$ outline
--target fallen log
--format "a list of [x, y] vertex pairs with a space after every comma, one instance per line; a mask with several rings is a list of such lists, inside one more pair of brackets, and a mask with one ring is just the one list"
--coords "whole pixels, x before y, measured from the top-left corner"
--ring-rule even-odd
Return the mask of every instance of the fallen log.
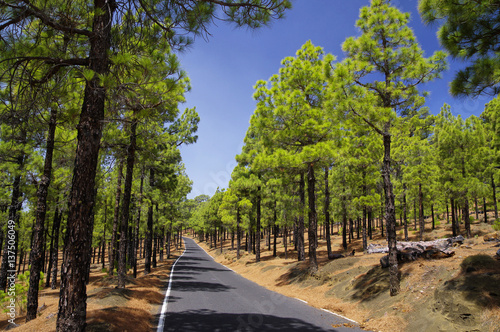
[[[438, 259], [450, 257], [454, 255], [454, 251], [450, 250], [449, 248], [463, 243], [464, 239], [460, 234], [459, 236], [451, 238], [434, 240], [435, 241], [425, 241], [411, 242], [405, 241], [397, 242], [397, 256], [398, 262], [406, 262], [413, 261], [419, 258], [430, 259]], [[369, 244], [367, 251], [369, 253], [388, 253], [388, 247], [377, 244]], [[389, 266], [388, 254], [380, 259], [381, 266], [384, 268]]]
[[[463, 244], [464, 240], [463, 236], [459, 235], [460, 236], [455, 237], [430, 241], [397, 241], [397, 248], [398, 252], [403, 250], [412, 248], [418, 251], [424, 251], [430, 249], [436, 249], [447, 250], [448, 248]], [[367, 253], [388, 253], [388, 248], [389, 247], [374, 243], [369, 244], [367, 249]]]

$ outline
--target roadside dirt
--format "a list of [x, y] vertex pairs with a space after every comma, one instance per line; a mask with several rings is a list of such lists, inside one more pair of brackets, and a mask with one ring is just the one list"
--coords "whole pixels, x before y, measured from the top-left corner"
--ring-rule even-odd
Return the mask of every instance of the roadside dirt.
[[[237, 261], [235, 250], [231, 250], [230, 239], [225, 242], [221, 253], [220, 248], [209, 248], [207, 243], [201, 242], [201, 246], [219, 262], [229, 267], [245, 277], [271, 290], [307, 301], [310, 305], [330, 310], [354, 320], [367, 330], [392, 332], [399, 331], [481, 331], [500, 332], [500, 261], [493, 258], [499, 247], [500, 242], [483, 240], [493, 237], [500, 238], [500, 232], [494, 232], [490, 225], [477, 222], [472, 225], [473, 237], [454, 249], [454, 257], [432, 260], [419, 260], [400, 264], [401, 282], [401, 293], [394, 297], [389, 296], [388, 270], [381, 267], [379, 261], [384, 254], [363, 254], [361, 240], [355, 238], [344, 252], [341, 246], [341, 238], [335, 233], [332, 237], [333, 252], [346, 255], [356, 248], [356, 255], [329, 261], [326, 252], [326, 241], [320, 239], [318, 249], [320, 269], [315, 275], [308, 272], [308, 262], [297, 262], [291, 251], [288, 259], [284, 259], [284, 246], [278, 240], [278, 256], [274, 258], [264, 239], [261, 242], [261, 261], [256, 264], [254, 255], [242, 250], [243, 256]], [[444, 222], [433, 230], [428, 219], [424, 240], [431, 240], [451, 236], [451, 227]], [[372, 242], [383, 244], [380, 234], [376, 233]], [[412, 231], [409, 240], [417, 240], [418, 232]]]

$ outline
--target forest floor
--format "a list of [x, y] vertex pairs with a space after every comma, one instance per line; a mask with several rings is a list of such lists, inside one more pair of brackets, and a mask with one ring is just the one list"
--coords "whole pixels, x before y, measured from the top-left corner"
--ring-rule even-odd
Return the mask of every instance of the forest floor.
[[[102, 264], [91, 264], [90, 282], [87, 286], [87, 332], [124, 332], [151, 331], [163, 302], [172, 264], [181, 253], [183, 249], [176, 250], [172, 245], [172, 253], [171, 258], [157, 263], [157, 267], [152, 269], [150, 274], [144, 276], [144, 259], [138, 260], [138, 276], [135, 280], [132, 276], [133, 271], [129, 269], [128, 280], [125, 289], [116, 289], [117, 279], [116, 273], [111, 278], [102, 269]], [[37, 318], [25, 324], [25, 311], [16, 315], [15, 323], [21, 325], [12, 331], [41, 332], [51, 332], [56, 330], [56, 326], [59, 298], [59, 288], [53, 290], [45, 287], [39, 294], [39, 312]], [[0, 313], [0, 330], [4, 330], [8, 325], [6, 314]]]
[[[325, 240], [319, 239], [318, 255], [319, 271], [312, 276], [308, 271], [308, 261], [298, 262], [296, 254], [290, 251], [285, 260], [282, 239], [278, 240], [277, 257], [273, 257], [272, 246], [270, 251], [265, 239], [261, 241], [261, 261], [256, 264], [255, 255], [241, 250], [242, 257], [237, 261], [235, 250], [231, 250], [230, 240], [226, 240], [221, 254], [220, 247], [211, 249], [206, 242], [198, 243], [216, 260], [245, 277], [269, 289], [288, 296], [302, 299], [315, 307], [327, 309], [356, 321], [365, 329], [375, 331], [481, 331], [500, 332], [500, 261], [493, 259], [498, 249], [500, 242], [484, 240], [493, 237], [500, 239], [500, 232], [495, 232], [489, 224], [474, 222], [471, 229], [473, 237], [465, 240], [463, 244], [452, 249], [455, 253], [453, 257], [431, 260], [420, 259], [400, 264], [401, 282], [400, 295], [389, 297], [388, 269], [381, 268], [379, 261], [384, 254], [363, 254], [361, 239], [354, 239], [344, 251], [341, 245], [341, 237], [334, 233], [332, 237], [332, 248], [335, 253], [346, 254], [356, 249], [355, 255], [328, 261]], [[431, 231], [431, 221], [427, 219], [424, 241], [452, 236], [451, 225], [444, 222]], [[371, 243], [384, 244], [385, 240], [376, 232]], [[410, 241], [418, 241], [418, 232], [410, 231]], [[398, 240], [402, 240], [402, 228], [398, 227]], [[308, 246], [306, 233], [306, 256]], [[288, 247], [293, 250], [293, 244]]]

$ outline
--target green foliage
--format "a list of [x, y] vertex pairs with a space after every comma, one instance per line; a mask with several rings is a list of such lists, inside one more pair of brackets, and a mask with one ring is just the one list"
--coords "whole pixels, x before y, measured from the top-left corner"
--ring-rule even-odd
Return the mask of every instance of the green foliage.
[[492, 228], [496, 231], [500, 231], [500, 219], [496, 219], [498, 220], [495, 220], [492, 226]]
[[[29, 277], [30, 273], [28, 269], [26, 272], [16, 275], [15, 285], [14, 289], [9, 289], [9, 284], [6, 292], [0, 290], [0, 305], [3, 309], [4, 312], [10, 312], [12, 304], [14, 303], [18, 314], [22, 314], [25, 312], [27, 304], [27, 295], [29, 288]], [[40, 276], [39, 289], [42, 289], [44, 281], [45, 276], [43, 272], [40, 272]], [[12, 302], [12, 299], [16, 301]]]
[[498, 44], [499, 32], [497, 26], [500, 6], [498, 2], [489, 0], [467, 1], [441, 0], [419, 0], [419, 9], [423, 20], [428, 23], [439, 22], [440, 26], [438, 36], [442, 46], [454, 57], [468, 62], [470, 64], [465, 69], [457, 72], [451, 86], [451, 93], [455, 95], [469, 95], [476, 96], [483, 93], [490, 93], [495, 96], [500, 92], [499, 79], [497, 73], [500, 68], [500, 56], [498, 52]]

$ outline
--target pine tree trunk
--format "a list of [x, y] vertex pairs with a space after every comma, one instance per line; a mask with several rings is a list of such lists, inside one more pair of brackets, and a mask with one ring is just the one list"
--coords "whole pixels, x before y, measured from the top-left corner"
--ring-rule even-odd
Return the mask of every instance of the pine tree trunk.
[[332, 254], [331, 240], [330, 231], [330, 203], [329, 180], [329, 168], [325, 167], [324, 181], [325, 191], [324, 209], [325, 219], [325, 235], [327, 247], [327, 257], [330, 257]]
[[455, 214], [455, 206], [454, 199], [452, 198], [450, 198], [451, 210], [452, 233], [453, 237], [457, 236], [458, 234], [458, 230], [457, 232], [458, 227], [457, 226], [457, 222]]
[[420, 241], [423, 241], [423, 236], [425, 228], [424, 212], [423, 207], [423, 197], [422, 186], [420, 182], [419, 185], [419, 235]]
[[260, 242], [261, 222], [261, 190], [260, 186], [257, 190], [256, 205], [256, 236], [255, 245], [256, 247], [255, 252], [256, 258], [256, 262], [260, 262], [261, 249], [260, 246], [261, 240]]
[[[57, 289], [57, 280], [58, 264], [59, 234], [60, 224], [61, 224], [63, 212], [62, 211], [58, 213], [60, 214], [54, 216], [53, 226], [54, 230], [54, 245], [51, 251], [52, 269], [49, 273], [51, 274], [51, 289]], [[57, 214], [57, 208], [56, 211]]]
[[435, 219], [434, 210], [434, 206], [435, 205], [431, 204], [431, 208], [432, 220], [432, 230], [436, 229], [435, 228]]
[[61, 287], [57, 325], [57, 331], [81, 331], [85, 330], [86, 312], [86, 296], [85, 273], [88, 263], [89, 237], [93, 212], [95, 189], [95, 181], [104, 114], [106, 91], [101, 85], [98, 74], [106, 74], [109, 70], [108, 52], [111, 44], [111, 28], [116, 4], [114, 0], [94, 0], [93, 8], [97, 12], [93, 17], [93, 33], [90, 39], [89, 69], [95, 72], [94, 78], [86, 83], [84, 95], [78, 128], [78, 141], [74, 166], [74, 172], [69, 204], [67, 233], [61, 275]]
[[[297, 230], [297, 237], [296, 239], [297, 245], [298, 261], [305, 261], [305, 251], [304, 228], [305, 230], [304, 221], [304, 216], [302, 212], [300, 212], [298, 219]], [[305, 186], [304, 173], [301, 173], [300, 176], [299, 187], [300, 211], [306, 211], [305, 210]]]
[[[51, 273], [53, 264], [52, 255], [53, 250], [54, 246], [54, 239], [55, 235], [54, 230], [54, 222], [53, 220], [52, 227], [51, 237], [49, 253], [50, 253], [49, 259], [49, 263], [46, 275], [46, 278], [45, 287], [49, 287], [50, 285]], [[55, 219], [58, 213], [58, 209], [56, 205], [56, 209], [54, 213], [54, 219]]]
[[130, 140], [127, 152], [127, 163], [123, 197], [121, 218], [119, 254], [118, 269], [118, 281], [117, 288], [121, 289], [125, 288], [126, 278], [126, 260], [127, 248], [129, 240], [129, 225], [130, 207], [132, 187], [133, 173], [135, 162], [136, 138], [137, 121], [133, 118], [130, 128]]
[[403, 184], [403, 213], [404, 227], [404, 231], [405, 241], [408, 241], [408, 228], [407, 211], [406, 192], [406, 184]]
[[494, 212], [495, 220], [498, 220], [499, 216], [498, 215], [498, 210], [496, 192], [496, 187], [493, 174], [491, 174], [491, 181], [492, 191], [493, 197], [492, 195], [494, 207]]
[[474, 199], [474, 204], [475, 210], [476, 220], [479, 220], [478, 202], [477, 196], [475, 196]]
[[487, 209], [486, 200], [484, 196], [483, 198], [483, 202], [484, 218], [484, 222], [486, 223], [488, 222], [487, 213]]
[[123, 174], [124, 161], [121, 159], [118, 167], [117, 188], [115, 199], [113, 226], [111, 242], [111, 251], [109, 251], [109, 266], [108, 275], [112, 276], [114, 272], [115, 260], [117, 249], [118, 228], [120, 211], [121, 191], [121, 186]]
[[157, 234], [154, 234], [153, 239], [153, 243], [154, 249], [153, 247], [152, 262], [152, 267], [155, 268], [157, 267], [157, 257], [158, 243], [158, 239]]
[[462, 217], [464, 221], [466, 234], [466, 238], [470, 238], [471, 236], [471, 230], [469, 214], [469, 202], [467, 197], [465, 195], [464, 200], [464, 204], [462, 212]]
[[386, 229], [387, 233], [389, 254], [389, 273], [390, 295], [394, 296], [398, 294], [400, 290], [400, 283], [397, 257], [396, 236], [396, 229], [395, 210], [393, 189], [390, 177], [390, 164], [391, 158], [390, 153], [391, 141], [391, 137], [388, 133], [387, 125], [385, 129], [385, 134], [383, 135], [384, 151], [384, 155], [382, 173], [384, 187], [386, 212], [385, 217], [387, 225]]
[[308, 182], [308, 194], [309, 210], [308, 214], [309, 220], [308, 234], [309, 240], [309, 270], [313, 272], [317, 271], [318, 267], [316, 250], [317, 244], [317, 215], [316, 208], [315, 185], [315, 181], [314, 166], [312, 163], [308, 165], [308, 172], [307, 176]]
[[236, 228], [237, 246], [237, 259], [241, 258], [240, 257], [241, 238], [240, 222], [240, 215], [239, 206], [237, 209], [237, 215], [236, 222], [237, 220]]
[[288, 232], [287, 228], [285, 225], [283, 232], [283, 242], [285, 254], [285, 259], [289, 258], [288, 257], [288, 253], [287, 248], [288, 248], [287, 244], [287, 240]]
[[[144, 243], [145, 251], [145, 268], [144, 273], [147, 274], [151, 273], [151, 261], [153, 241], [153, 202], [151, 202], [148, 208], [147, 226], [146, 230], [146, 234]], [[154, 171], [151, 167], [150, 172], [150, 177], [149, 181], [150, 185], [150, 190], [153, 190], [154, 184]]]
[[363, 251], [366, 251], [367, 249], [367, 210], [366, 205], [363, 209], [362, 224], [362, 235]]

